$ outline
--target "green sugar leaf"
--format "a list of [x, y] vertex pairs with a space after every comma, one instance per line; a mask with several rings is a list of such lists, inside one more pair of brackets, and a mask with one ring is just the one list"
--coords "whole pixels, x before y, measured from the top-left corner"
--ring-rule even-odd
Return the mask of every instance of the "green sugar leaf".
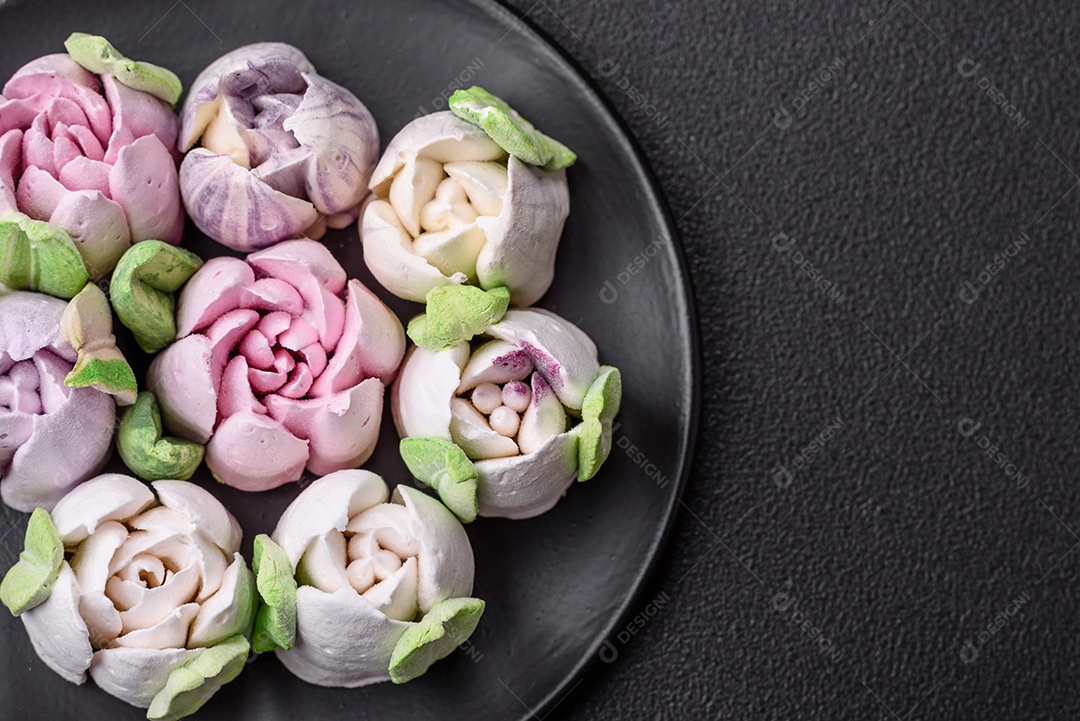
[[398, 640], [391, 657], [389, 672], [393, 683], [401, 684], [423, 675], [433, 663], [445, 657], [472, 635], [485, 609], [485, 602], [476, 598], [453, 598], [436, 603], [422, 620], [409, 627]]
[[149, 240], [135, 244], [124, 253], [114, 271], [110, 286], [112, 305], [122, 323], [132, 331], [140, 347], [147, 353], [156, 353], [176, 339], [175, 294], [204, 262], [197, 255], [181, 248], [156, 240]]
[[149, 63], [131, 60], [119, 52], [104, 37], [78, 32], [71, 34], [65, 42], [65, 47], [73, 60], [89, 71], [99, 75], [108, 74], [114, 76], [116, 80], [130, 88], [150, 94], [172, 105], [178, 101], [183, 89], [181, 81], [171, 70]]
[[59, 534], [46, 510], [38, 507], [31, 514], [26, 531], [24, 549], [17, 562], [7, 573], [0, 584], [0, 601], [16, 616], [39, 605], [48, 599], [64, 561], [64, 548]]
[[434, 351], [446, 349], [470, 339], [501, 319], [509, 306], [510, 291], [505, 287], [501, 286], [485, 291], [477, 287], [464, 285], [449, 285], [433, 288], [426, 296], [426, 312], [410, 321], [407, 334], [418, 346]]
[[11, 211], [0, 220], [0, 283], [13, 290], [33, 290], [64, 299], [73, 298], [90, 280], [82, 258], [70, 235], [64, 230], [45, 222], [34, 220], [21, 213]]
[[599, 375], [589, 387], [582, 405], [582, 422], [579, 433], [578, 448], [579, 460], [578, 481], [590, 480], [598, 471], [610, 453], [612, 445], [612, 422], [620, 407], [622, 391], [621, 374], [617, 368], [610, 366], [602, 366]]
[[476, 520], [478, 510], [477, 490], [478, 472], [463, 450], [451, 442], [432, 438], [403, 438], [399, 445], [400, 454], [413, 476], [436, 491], [445, 506], [465, 524]]
[[576, 161], [576, 154], [563, 144], [542, 133], [503, 100], [478, 86], [455, 91], [449, 101], [449, 107], [455, 115], [482, 128], [492, 140], [510, 154], [527, 163], [552, 170], [568, 167]]
[[141, 478], [151, 481], [165, 479], [188, 480], [203, 460], [204, 447], [196, 443], [169, 436], [163, 436], [161, 417], [156, 397], [150, 392], [138, 393], [137, 401], [124, 413], [117, 434], [117, 448], [122, 459], [129, 469]]
[[295, 641], [296, 625], [296, 603], [297, 585], [291, 564], [284, 550], [265, 534], [260, 534], [254, 538], [253, 568], [256, 578], [256, 585], [261, 601], [257, 615], [252, 640], [253, 649], [258, 653], [266, 652], [278, 647], [289, 649]]
[[174, 721], [194, 713], [204, 705], [223, 685], [235, 679], [243, 669], [251, 646], [245, 637], [238, 634], [204, 650], [194, 657], [171, 672], [165, 685], [153, 699], [147, 713], [147, 718], [153, 721], [164, 719]]
[[61, 331], [65, 339], [78, 353], [76, 363], [65, 379], [65, 385], [71, 388], [91, 387], [114, 396], [119, 405], [130, 405], [136, 401], [137, 383], [134, 373], [121, 351], [117, 348], [112, 330], [112, 311], [104, 293], [96, 284], [88, 283], [69, 303], [61, 320]]

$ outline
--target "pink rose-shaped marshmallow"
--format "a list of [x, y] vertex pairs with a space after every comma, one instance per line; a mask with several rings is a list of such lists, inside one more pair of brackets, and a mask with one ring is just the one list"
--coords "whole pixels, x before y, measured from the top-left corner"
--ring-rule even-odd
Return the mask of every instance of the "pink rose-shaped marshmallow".
[[317, 475], [359, 466], [371, 455], [379, 433], [384, 387], [394, 376], [404, 353], [404, 332], [396, 316], [357, 280], [347, 280], [345, 271], [324, 246], [310, 239], [290, 240], [245, 258], [212, 258], [186, 283], [177, 303], [177, 341], [157, 356], [150, 368], [147, 381], [159, 400], [166, 425], [173, 434], [206, 445], [206, 464], [220, 481], [243, 490], [265, 490], [299, 479], [305, 467]]
[[157, 97], [124, 84], [108, 73], [97, 75], [80, 66], [67, 54], [51, 54], [30, 62], [13, 75], [0, 93], [0, 217], [14, 210], [61, 228], [72, 236], [92, 279], [108, 274], [129, 245], [149, 238], [179, 244], [184, 218], [179, 197], [176, 163], [171, 151], [177, 139], [178, 121], [169, 105]]
[[183, 106], [179, 149], [187, 154], [179, 172], [184, 204], [199, 229], [230, 249], [253, 251], [299, 235], [318, 239], [328, 226], [341, 229], [355, 221], [378, 155], [378, 131], [371, 113], [350, 91], [320, 76], [300, 50], [284, 43], [258, 43], [236, 49], [213, 62], [196, 79]]
[[27, 513], [40, 506], [50, 510], [71, 488], [97, 473], [109, 457], [114, 428], [115, 406], [111, 396], [92, 387], [68, 388], [63, 381], [75, 364], [77, 353], [61, 335], [60, 323], [67, 305], [64, 301], [42, 294], [27, 292], [10, 292], [0, 295], [0, 494], [7, 505]]

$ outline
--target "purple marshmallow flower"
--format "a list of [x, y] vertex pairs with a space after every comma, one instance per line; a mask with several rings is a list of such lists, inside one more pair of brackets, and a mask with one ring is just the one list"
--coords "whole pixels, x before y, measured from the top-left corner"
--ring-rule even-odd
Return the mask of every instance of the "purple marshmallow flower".
[[238, 48], [215, 61], [198, 76], [183, 106], [179, 149], [187, 154], [180, 168], [180, 184], [185, 206], [199, 229], [219, 242], [236, 250], [251, 251], [297, 236], [320, 237], [327, 227], [342, 228], [355, 221], [378, 155], [378, 131], [370, 112], [350, 91], [318, 75], [309, 60], [297, 48], [281, 43], [259, 43]]
[[0, 494], [7, 505], [26, 513], [40, 506], [50, 510], [71, 488], [97, 473], [110, 456], [116, 406], [111, 396], [92, 387], [68, 388], [63, 381], [75, 364], [77, 353], [61, 335], [60, 323], [67, 304], [63, 301], [43, 294], [19, 291], [0, 294]]

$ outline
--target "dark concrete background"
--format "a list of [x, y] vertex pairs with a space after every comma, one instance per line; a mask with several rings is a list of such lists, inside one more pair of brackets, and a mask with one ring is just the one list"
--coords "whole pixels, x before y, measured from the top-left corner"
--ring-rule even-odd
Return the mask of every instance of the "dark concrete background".
[[681, 231], [698, 305], [704, 356], [704, 404], [697, 458], [672, 540], [630, 626], [547, 719], [1063, 719], [1080, 717], [1076, 531], [1080, 531], [1077, 274], [1076, 248], [1080, 158], [1075, 45], [1080, 9], [1075, 3], [894, 2], [822, 3], [651, 1], [620, 4], [511, 0], [510, 5], [574, 57], [625, 120], [654, 169]]

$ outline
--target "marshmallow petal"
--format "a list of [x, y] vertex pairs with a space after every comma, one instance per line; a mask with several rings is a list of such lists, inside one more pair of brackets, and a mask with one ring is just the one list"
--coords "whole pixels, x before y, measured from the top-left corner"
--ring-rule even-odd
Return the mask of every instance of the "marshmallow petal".
[[412, 250], [413, 240], [399, 220], [392, 206], [384, 200], [373, 200], [366, 205], [361, 217], [360, 230], [366, 265], [381, 285], [398, 297], [422, 303], [430, 290], [437, 287], [464, 283], [467, 279], [466, 273], [457, 273], [449, 277]]
[[167, 428], [173, 433], [188, 440], [204, 444], [211, 438], [217, 418], [217, 404], [218, 396], [212, 376], [212, 342], [203, 335], [192, 335], [180, 339], [160, 353], [151, 364], [147, 374], [148, 387], [152, 389], [160, 405], [162, 417]]
[[67, 681], [77, 684], [83, 683], [91, 663], [93, 653], [86, 625], [80, 615], [78, 606], [79, 590], [75, 575], [68, 563], [64, 562], [49, 598], [39, 605], [20, 614], [36, 653], [46, 665]]
[[55, 506], [51, 516], [65, 546], [73, 546], [84, 541], [105, 521], [122, 521], [137, 514], [155, 504], [156, 500], [149, 487], [133, 478], [120, 474], [104, 474], [82, 484], [71, 491]]
[[239, 259], [227, 257], [217, 257], [209, 260], [188, 280], [178, 298], [177, 313], [177, 336], [182, 338], [195, 331], [205, 328], [224, 313], [242, 306], [242, 301], [248, 288], [255, 284], [254, 272], [248, 264]]
[[437, 603], [446, 599], [470, 595], [473, 589], [474, 575], [474, 554], [464, 528], [442, 503], [418, 490], [407, 486], [400, 485], [395, 488], [394, 503], [403, 503], [408, 510], [411, 520], [411, 535], [420, 542], [421, 550], [418, 556], [418, 603], [421, 613], [425, 614]]
[[415, 346], [409, 350], [392, 390], [391, 403], [396, 426], [400, 437], [416, 437], [435, 438], [448, 441], [452, 440], [450, 430], [452, 416], [450, 405], [460, 382], [462, 370], [469, 359], [469, 344], [462, 343], [447, 350], [439, 351], [430, 351]]
[[344, 531], [351, 517], [375, 505], [386, 502], [389, 494], [386, 484], [380, 477], [370, 472], [361, 470], [343, 470], [323, 476], [298, 495], [282, 515], [272, 538], [285, 551], [294, 569], [313, 538], [327, 533], [333, 530]]
[[508, 155], [480, 128], [457, 117], [449, 111], [442, 111], [417, 118], [408, 124], [390, 141], [371, 178], [370, 187], [381, 198], [386, 198], [393, 178], [411, 158], [419, 155], [442, 163], [464, 161], [496, 161], [506, 159]]
[[235, 634], [248, 635], [255, 617], [256, 599], [254, 578], [240, 554], [236, 553], [226, 572], [220, 587], [214, 595], [204, 602], [191, 627], [188, 645], [193, 648], [211, 646]]
[[304, 78], [308, 86], [302, 100], [294, 113], [282, 123], [284, 130], [290, 131], [302, 147], [309, 148], [313, 153], [313, 159], [308, 166], [305, 181], [308, 197], [322, 214], [333, 214], [347, 211], [361, 201], [366, 193], [366, 186], [376, 163], [379, 143], [377, 127], [371, 113], [351, 92], [317, 74], [305, 73]]
[[124, 210], [128, 221], [132, 243], [152, 239], [175, 245], [179, 244], [183, 230], [184, 216], [179, 197], [179, 183], [172, 154], [156, 135], [146, 135], [120, 149], [109, 176], [110, 195]]
[[542, 514], [554, 506], [573, 482], [577, 471], [577, 435], [574, 430], [553, 437], [534, 454], [479, 461], [474, 464], [479, 476], [478, 488], [479, 516], [502, 517], [514, 519], [530, 518]]
[[170, 480], [159, 480], [151, 484], [163, 506], [180, 512], [193, 524], [196, 534], [204, 537], [230, 556], [239, 551], [242, 532], [238, 522], [210, 492], [194, 484], [182, 481]]
[[196, 148], [187, 154], [180, 167], [179, 182], [185, 208], [199, 229], [222, 244], [235, 250], [248, 251], [268, 246], [283, 239], [298, 237], [318, 219], [318, 211], [312, 203], [277, 191], [226, 155], [216, 155], [203, 148]]
[[147, 708], [158, 693], [165, 685], [171, 672], [199, 654], [200, 650], [179, 648], [159, 649], [131, 648], [110, 648], [93, 653], [93, 661], [90, 667], [90, 676], [102, 690], [136, 707]]
[[116, 408], [111, 396], [92, 388], [69, 389], [67, 399], [54, 412], [34, 416], [32, 433], [13, 455], [10, 467], [0, 484], [0, 494], [7, 505], [27, 513], [39, 506], [50, 510], [73, 487], [97, 473], [108, 459], [112, 449], [112, 439]]
[[525, 352], [565, 406], [576, 410], [581, 408], [586, 392], [599, 374], [596, 346], [584, 331], [556, 314], [537, 308], [524, 310], [510, 309], [501, 320], [487, 329], [487, 334], [515, 345]]
[[365, 462], [374, 450], [381, 422], [384, 385], [378, 378], [370, 378], [350, 389], [328, 397], [299, 400], [272, 395], [266, 397], [265, 402], [269, 414], [295, 436], [308, 442], [309, 457], [306, 465], [310, 471], [318, 475], [323, 475], [347, 468], [355, 468]]
[[481, 287], [488, 288], [504, 285], [511, 289], [511, 301], [515, 306], [524, 307], [533, 305], [546, 293], [554, 277], [554, 261], [564, 224], [569, 212], [569, 194], [564, 170], [547, 171], [525, 163], [511, 155], [508, 165], [508, 190], [502, 210], [496, 217], [480, 216], [476, 223], [484, 232], [488, 241], [477, 257], [476, 271]]
[[241, 490], [252, 491], [268, 490], [300, 478], [309, 456], [308, 443], [293, 435], [274, 419], [247, 411], [229, 417], [220, 424], [206, 447], [206, 462], [212, 473], [219, 481]]
[[390, 659], [397, 641], [411, 624], [389, 618], [351, 588], [343, 588], [331, 594], [310, 586], [302, 586], [297, 591], [297, 626], [296, 641], [290, 650], [276, 649], [276, 655], [289, 671], [306, 682], [321, 686], [354, 688], [389, 679]]

